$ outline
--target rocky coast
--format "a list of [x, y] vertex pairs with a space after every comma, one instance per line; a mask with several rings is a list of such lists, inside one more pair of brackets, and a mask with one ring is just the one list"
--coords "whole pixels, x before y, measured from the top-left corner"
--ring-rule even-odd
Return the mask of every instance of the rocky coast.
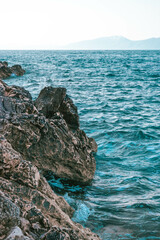
[[[30, 93], [23, 88], [18, 86], [9, 86], [2, 80], [0, 80], [0, 239], [13, 240], [13, 239], [26, 240], [36, 240], [40, 239], [45, 240], [96, 240], [100, 239], [96, 234], [76, 223], [71, 220], [74, 211], [64, 199], [64, 198], [55, 194], [44, 177], [48, 172], [52, 172], [55, 176], [64, 178], [73, 181], [77, 181], [82, 184], [89, 184], [93, 178], [96, 166], [93, 153], [97, 151], [97, 145], [93, 138], [88, 138], [84, 132], [80, 129], [77, 109], [73, 102], [67, 94], [65, 88], [61, 88], [45, 87], [40, 93], [37, 99], [33, 101]], [[6, 62], [0, 62], [0, 78], [4, 79], [14, 74], [18, 76], [23, 75], [25, 71], [18, 64], [10, 68]]]

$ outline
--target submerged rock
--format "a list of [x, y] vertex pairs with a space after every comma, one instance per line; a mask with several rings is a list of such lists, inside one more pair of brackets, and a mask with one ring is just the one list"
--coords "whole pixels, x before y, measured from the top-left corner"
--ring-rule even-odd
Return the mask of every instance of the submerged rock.
[[1, 62], [0, 60], [0, 78], [3, 79], [10, 77], [13, 73], [14, 74], [17, 76], [21, 76], [24, 75], [25, 71], [20, 65], [15, 65], [11, 67], [8, 67], [8, 63], [4, 61], [5, 62]]
[[97, 145], [93, 139], [87, 137], [85, 133], [79, 129], [79, 121], [77, 109], [70, 98], [66, 94], [66, 89], [60, 88], [46, 88], [42, 90], [37, 100], [33, 103], [30, 93], [23, 88], [14, 86], [9, 86], [0, 80], [0, 230], [0, 239], [14, 239], [47, 240], [51, 239], [78, 240], [97, 240], [100, 238], [88, 229], [83, 227], [79, 224], [75, 223], [71, 220], [74, 211], [63, 198], [55, 194], [42, 174], [48, 171], [52, 171], [56, 176], [78, 181], [85, 184], [91, 181], [93, 177], [95, 169], [95, 160], [92, 153], [97, 150]]

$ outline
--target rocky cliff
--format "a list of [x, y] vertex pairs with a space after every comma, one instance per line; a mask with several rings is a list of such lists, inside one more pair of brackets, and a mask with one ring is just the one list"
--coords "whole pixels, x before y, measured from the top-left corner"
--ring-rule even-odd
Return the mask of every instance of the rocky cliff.
[[42, 239], [47, 240], [51, 239], [64, 240], [99, 239], [99, 237], [88, 229], [83, 227], [79, 224], [75, 223], [71, 220], [74, 211], [62, 197], [55, 194], [44, 177], [44, 174], [49, 171], [53, 172], [56, 176], [61, 177], [86, 184], [92, 180], [95, 169], [95, 160], [92, 153], [97, 151], [97, 146], [95, 142], [92, 138], [88, 138], [84, 132], [79, 127], [79, 119], [76, 107], [66, 93], [66, 88], [57, 88], [47, 87], [42, 90], [37, 99], [33, 102], [30, 93], [21, 87], [13, 86], [9, 86], [0, 79], [0, 239], [36, 239], [34, 240]]

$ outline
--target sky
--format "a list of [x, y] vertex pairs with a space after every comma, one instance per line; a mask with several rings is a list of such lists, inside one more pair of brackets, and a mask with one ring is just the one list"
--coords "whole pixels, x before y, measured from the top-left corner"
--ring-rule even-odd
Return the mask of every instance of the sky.
[[113, 36], [123, 36], [132, 40], [140, 40], [155, 37], [160, 37], [160, 0], [13, 0], [0, 0], [0, 24], [1, 30], [0, 45], [0, 49], [53, 49], [74, 42], [102, 37]]

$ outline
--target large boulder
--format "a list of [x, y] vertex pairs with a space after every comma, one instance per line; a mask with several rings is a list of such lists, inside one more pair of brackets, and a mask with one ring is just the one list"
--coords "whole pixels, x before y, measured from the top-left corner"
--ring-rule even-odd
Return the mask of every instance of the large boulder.
[[45, 172], [52, 171], [57, 176], [80, 182], [85, 184], [90, 182], [93, 178], [96, 166], [93, 154], [96, 150], [97, 146], [94, 140], [87, 137], [83, 130], [79, 130], [79, 119], [77, 109], [70, 98], [66, 94], [66, 89], [62, 88], [55, 88], [49, 87], [42, 90], [35, 103], [32, 102], [30, 94], [22, 88], [16, 87], [9, 87], [1, 81], [0, 84], [1, 93], [0, 100], [0, 108], [1, 118], [4, 118], [3, 125], [4, 133], [6, 138], [11, 144], [15, 150], [19, 152], [23, 157], [25, 159], [32, 162], [40, 169]]
[[42, 114], [47, 118], [51, 118], [58, 110], [66, 95], [66, 90], [65, 88], [61, 88], [45, 87], [46, 88], [42, 89], [38, 97], [34, 103], [40, 113], [44, 113]]
[[52, 118], [56, 117], [54, 116], [56, 112], [60, 112], [61, 113], [63, 118], [66, 122], [69, 128], [70, 127], [72, 129], [78, 129], [79, 127], [79, 118], [77, 108], [74, 104], [73, 102], [66, 93], [66, 89], [65, 88], [61, 88], [45, 87], [40, 93], [38, 97], [35, 102], [35, 106], [36, 106], [39, 112], [43, 113], [46, 118]]

